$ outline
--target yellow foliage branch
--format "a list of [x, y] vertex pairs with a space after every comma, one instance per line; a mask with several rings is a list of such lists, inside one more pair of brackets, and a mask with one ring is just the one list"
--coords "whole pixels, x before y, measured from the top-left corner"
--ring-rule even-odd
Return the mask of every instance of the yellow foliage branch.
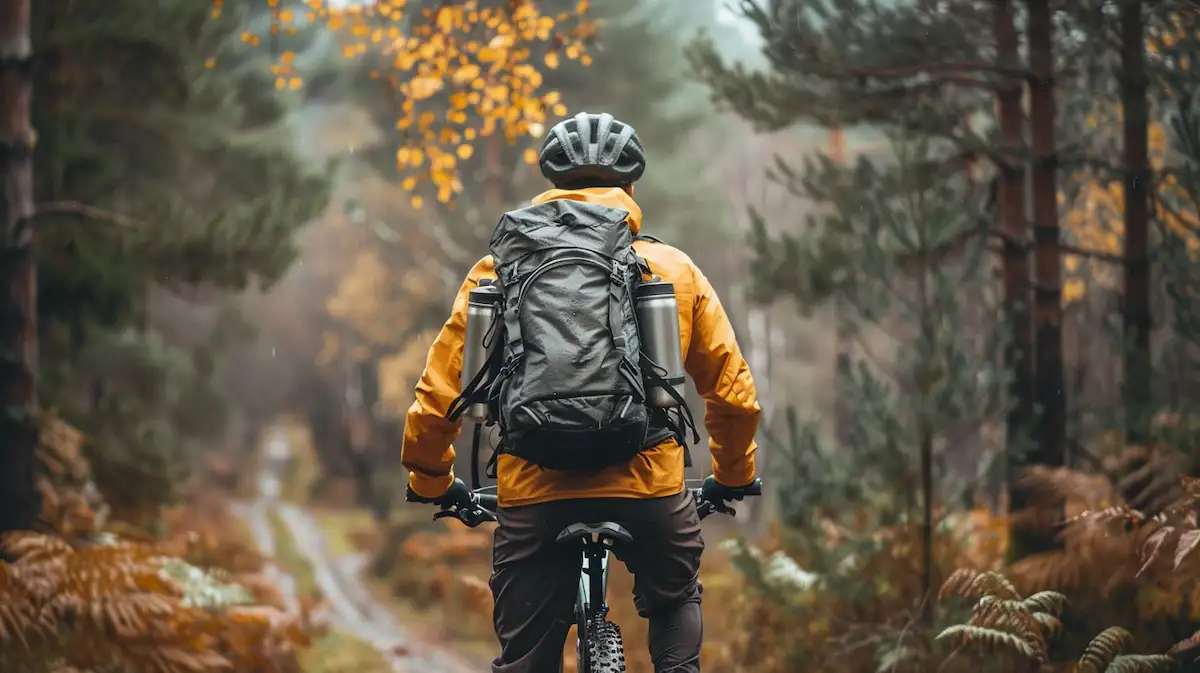
[[[305, 0], [303, 14], [282, 8], [278, 0], [265, 0], [274, 15], [270, 35], [295, 34], [297, 21], [320, 22], [342, 38], [342, 57], [355, 60], [371, 54], [387, 63], [386, 68], [372, 71], [372, 76], [386, 84], [401, 99], [396, 128], [406, 133], [396, 156], [397, 171], [406, 176], [402, 183], [410, 192], [423, 182], [432, 183], [440, 202], [448, 203], [463, 189], [457, 162], [472, 157], [476, 140], [501, 131], [508, 142], [541, 135], [549, 110], [558, 117], [567, 113], [558, 91], [543, 91], [542, 68], [556, 69], [563, 58], [590, 64], [587, 46], [596, 33], [597, 22], [587, 18], [590, 0], [578, 0], [575, 11], [544, 15], [533, 0], [513, 0], [492, 6], [478, 0], [442, 3], [435, 9], [424, 9], [419, 20], [413, 20], [407, 0], [386, 0], [334, 9], [323, 0]], [[278, 89], [298, 89], [304, 84], [295, 67], [295, 52], [283, 50], [272, 67]], [[242, 41], [259, 46], [263, 37], [247, 31]], [[524, 159], [531, 164], [537, 159], [532, 148], [527, 148]], [[224, 0], [214, 0], [213, 15], [219, 17]], [[414, 193], [411, 204], [418, 209], [423, 205], [422, 196]], [[534, 59], [534, 46], [544, 47], [538, 64]]]

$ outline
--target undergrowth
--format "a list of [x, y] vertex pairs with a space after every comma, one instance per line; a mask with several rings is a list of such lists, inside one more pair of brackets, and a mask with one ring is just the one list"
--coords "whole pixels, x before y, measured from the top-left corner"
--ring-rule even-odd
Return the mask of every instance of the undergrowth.
[[286, 611], [276, 589], [257, 574], [263, 564], [247, 534], [236, 525], [217, 497], [201, 497], [162, 516], [164, 529], [159, 536], [107, 518], [108, 511], [92, 483], [80, 433], [49, 415], [44, 419], [39, 450], [40, 472], [37, 482], [45, 500], [38, 531], [15, 533], [0, 540], [0, 624], [0, 671], [26, 673], [60, 672], [181, 673], [224, 670], [290, 673], [299, 671], [296, 654], [323, 631], [308, 603], [297, 612]]
[[[961, 570], [951, 575], [942, 588], [940, 597], [953, 596], [976, 600], [969, 622], [948, 627], [936, 637], [957, 645], [952, 657], [967, 648], [995, 657], [1000, 655], [1009, 657], [1014, 670], [1034, 672], [1050, 670], [1073, 671], [1077, 673], [1158, 673], [1173, 669], [1180, 661], [1170, 654], [1125, 654], [1126, 650], [1133, 645], [1133, 636], [1128, 630], [1117, 626], [1108, 627], [1092, 638], [1079, 656], [1055, 666], [1050, 660], [1050, 642], [1064, 631], [1062, 614], [1068, 603], [1067, 597], [1060, 592], [1042, 591], [1023, 597], [1005, 575], [992, 571]], [[1188, 643], [1182, 643], [1171, 654], [1186, 651]]]
[[[981, 510], [962, 512], [939, 511], [932, 542], [935, 588], [944, 583], [943, 597], [968, 597], [977, 602], [938, 601], [931, 617], [923, 609], [924, 593], [921, 526], [902, 518], [884, 526], [872, 515], [852, 510], [779, 527], [755, 545], [740, 539], [711, 545], [703, 564], [705, 626], [704, 667], [714, 673], [794, 673], [976, 673], [980, 672], [1119, 673], [1195, 670], [1200, 634], [1200, 533], [1195, 512], [1200, 501], [1200, 480], [1175, 478], [1153, 498], [1156, 513], [1136, 509], [1123, 502], [1119, 483], [1102, 475], [1045, 468], [1029, 470], [1022, 484], [1034, 492], [1034, 507], [1006, 518]], [[488, 590], [491, 530], [429, 522], [422, 509], [396, 522], [384, 537], [371, 569], [398, 596], [439, 616], [445, 634], [467, 634], [495, 650]], [[636, 616], [630, 598], [632, 578], [616, 563], [611, 579], [612, 618], [623, 626], [630, 673], [652, 672], [645, 650], [646, 622]], [[1005, 565], [1009, 528], [1055, 530], [1062, 548]], [[573, 636], [567, 640], [565, 670], [573, 667]], [[969, 656], [980, 648], [991, 654], [985, 661]]]

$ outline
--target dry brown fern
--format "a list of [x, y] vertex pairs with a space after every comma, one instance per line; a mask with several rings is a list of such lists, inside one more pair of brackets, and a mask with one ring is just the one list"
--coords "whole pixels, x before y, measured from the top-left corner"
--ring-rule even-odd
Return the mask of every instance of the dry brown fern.
[[1052, 592], [1040, 592], [1024, 599], [1005, 575], [996, 572], [961, 569], [954, 572], [943, 585], [939, 594], [942, 598], [953, 595], [965, 598], [977, 598], [971, 619], [965, 624], [951, 626], [940, 633], [936, 638], [993, 652], [1007, 651], [1038, 662], [1048, 660], [1048, 640], [1062, 630], [1059, 616], [1067, 603], [1066, 596]]
[[[135, 672], [184, 673], [217, 670], [295, 671], [294, 659], [288, 656], [297, 647], [308, 645], [306, 615], [289, 615], [268, 607], [209, 602], [166, 572], [170, 563], [182, 563], [163, 556], [158, 546], [117, 542], [95, 546], [73, 546], [58, 538], [28, 533], [9, 536], [0, 546], [14, 563], [0, 563], [0, 670], [15, 670], [55, 662], [85, 670], [119, 670]], [[211, 594], [225, 589], [209, 578], [205, 589]]]
[[[941, 596], [978, 597], [971, 619], [965, 624], [950, 626], [936, 637], [940, 640], [948, 640], [960, 646], [971, 646], [985, 651], [1014, 653], [1040, 666], [1048, 661], [1048, 642], [1062, 631], [1061, 615], [1067, 604], [1066, 596], [1056, 592], [1044, 591], [1022, 598], [1007, 579], [998, 573], [960, 570], [952, 574], [942, 588]], [[1076, 673], [1161, 673], [1176, 666], [1177, 657], [1168, 655], [1128, 655], [1123, 653], [1133, 642], [1132, 634], [1120, 627], [1110, 627], [1099, 634], [1090, 642], [1072, 669]], [[1181, 650], [1190, 649], [1186, 640], [1175, 647]], [[1193, 639], [1200, 643], [1200, 632]]]
[[1166, 655], [1123, 655], [1124, 650], [1133, 644], [1133, 636], [1126, 630], [1119, 627], [1109, 627], [1096, 636], [1085, 649], [1076, 666], [1077, 673], [1156, 673], [1174, 668], [1176, 662], [1173, 657]]
[[92, 481], [91, 466], [83, 454], [84, 436], [76, 429], [50, 413], [43, 413], [40, 421], [36, 483], [42, 499], [42, 509], [39, 520], [43, 529], [62, 535], [72, 535], [89, 533], [104, 527], [108, 514], [108, 509]]
[[1108, 478], [1103, 475], [1090, 474], [1069, 468], [1055, 468], [1043, 466], [1032, 466], [1023, 471], [1018, 484], [1028, 493], [1033, 507], [1044, 507], [1065, 504], [1069, 510], [1099, 509], [1120, 501], [1120, 496]]

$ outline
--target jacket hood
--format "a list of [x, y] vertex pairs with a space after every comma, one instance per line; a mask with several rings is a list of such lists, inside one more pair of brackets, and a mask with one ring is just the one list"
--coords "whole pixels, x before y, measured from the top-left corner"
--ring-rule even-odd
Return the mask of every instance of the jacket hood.
[[598, 187], [573, 190], [561, 189], [552, 189], [538, 195], [531, 200], [531, 204], [538, 204], [557, 199], [564, 199], [581, 201], [628, 211], [627, 224], [634, 235], [639, 233], [642, 221], [642, 211], [632, 197], [621, 188], [611, 187]]

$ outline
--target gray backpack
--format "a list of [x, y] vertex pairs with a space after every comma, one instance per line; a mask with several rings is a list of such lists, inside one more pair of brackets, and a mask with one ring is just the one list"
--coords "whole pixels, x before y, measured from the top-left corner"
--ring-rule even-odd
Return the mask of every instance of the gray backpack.
[[641, 349], [634, 305], [635, 290], [649, 267], [634, 253], [626, 211], [573, 200], [554, 200], [506, 213], [494, 230], [490, 246], [503, 299], [501, 330], [495, 337], [504, 340], [483, 372], [465, 387], [459, 401], [487, 399], [491, 417], [500, 425], [503, 451], [550, 470], [594, 471], [626, 462], [662, 437], [648, 437], [650, 423], [640, 363]]

